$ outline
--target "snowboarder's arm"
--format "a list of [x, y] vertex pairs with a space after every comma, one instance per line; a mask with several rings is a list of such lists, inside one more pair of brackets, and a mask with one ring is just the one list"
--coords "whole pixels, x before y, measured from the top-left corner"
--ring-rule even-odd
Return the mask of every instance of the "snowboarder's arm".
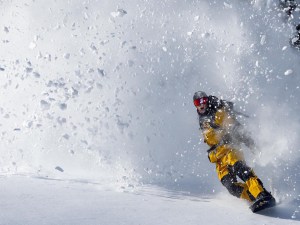
[[235, 126], [237, 122], [233, 115], [231, 115], [229, 111], [228, 112], [224, 106], [223, 108], [222, 108], [216, 112], [215, 117], [215, 122], [220, 128], [221, 129], [229, 131], [230, 130]]

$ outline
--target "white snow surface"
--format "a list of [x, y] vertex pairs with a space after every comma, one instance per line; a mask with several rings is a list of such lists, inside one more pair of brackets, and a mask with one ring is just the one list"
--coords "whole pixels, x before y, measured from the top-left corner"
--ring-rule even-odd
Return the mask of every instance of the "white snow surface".
[[146, 186], [133, 190], [128, 189], [118, 190], [111, 186], [104, 185], [99, 183], [92, 183], [82, 180], [55, 180], [42, 177], [14, 176], [0, 177], [1, 185], [1, 203], [0, 224], [11, 225], [22, 225], [26, 224], [35, 225], [47, 224], [82, 225], [116, 224], [120, 225], [135, 224], [151, 225], [154, 224], [162, 225], [169, 224], [208, 224], [215, 225], [223, 223], [251, 225], [271, 224], [275, 225], [288, 224], [286, 225], [300, 224], [299, 219], [295, 219], [295, 213], [290, 215], [291, 211], [297, 208], [297, 203], [282, 204], [274, 208], [266, 210], [260, 214], [254, 214], [250, 213], [247, 205], [241, 199], [232, 199], [232, 196], [225, 194], [217, 196], [207, 196], [178, 191], [172, 191], [156, 186]]
[[[299, 138], [300, 128], [299, 104], [300, 90], [300, 52], [290, 47], [289, 40], [294, 34], [299, 11], [290, 20], [279, 8], [276, 0], [233, 1], [185, 0], [141, 0], [93, 0], [83, 1], [75, 0], [61, 1], [9, 0], [0, 2], [0, 139], [0, 194], [0, 224], [200, 224], [219, 224], [225, 221], [231, 224], [266, 224], [299, 223], [300, 191], [300, 142]], [[255, 215], [250, 212], [246, 203], [229, 195], [217, 179], [214, 166], [208, 162], [206, 154], [207, 147], [201, 138], [196, 112], [192, 102], [193, 93], [199, 90], [232, 101], [238, 111], [248, 114], [250, 118], [239, 118], [255, 139], [258, 147], [254, 155], [244, 148], [247, 161], [269, 190], [273, 193], [280, 204], [263, 215]]]

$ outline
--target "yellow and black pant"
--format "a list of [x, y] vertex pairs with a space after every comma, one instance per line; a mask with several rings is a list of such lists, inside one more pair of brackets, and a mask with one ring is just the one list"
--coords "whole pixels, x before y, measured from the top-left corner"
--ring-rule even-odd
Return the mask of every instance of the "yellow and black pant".
[[[260, 179], [259, 180], [250, 167], [248, 167], [244, 161], [238, 161], [232, 166], [228, 166], [229, 173], [223, 177], [222, 176], [221, 183], [228, 189], [229, 193], [236, 197], [245, 199], [251, 202], [255, 200], [258, 195], [259, 194], [264, 190], [263, 185]], [[238, 176], [244, 183], [236, 181]]]
[[[263, 184], [250, 167], [246, 165], [242, 154], [238, 151], [225, 145], [224, 145], [217, 148], [215, 153], [209, 153], [209, 157], [210, 161], [216, 163], [216, 169], [220, 182], [228, 189], [229, 193], [239, 198], [245, 199], [251, 202], [255, 200], [259, 194], [265, 191]], [[243, 182], [238, 182], [236, 178], [240, 178]]]

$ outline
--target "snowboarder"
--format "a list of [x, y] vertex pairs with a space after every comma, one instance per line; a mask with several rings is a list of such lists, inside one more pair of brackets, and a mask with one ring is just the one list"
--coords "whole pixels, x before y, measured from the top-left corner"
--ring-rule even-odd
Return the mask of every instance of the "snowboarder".
[[[236, 120], [235, 113], [232, 102], [221, 100], [214, 96], [207, 96], [205, 92], [199, 91], [194, 94], [193, 99], [199, 118], [200, 128], [204, 137], [204, 142], [210, 146], [208, 150], [208, 157], [211, 163], [215, 163], [218, 177], [222, 184], [226, 187], [230, 194], [239, 198], [245, 199], [252, 203], [251, 210], [255, 212], [275, 205], [275, 199], [264, 187], [260, 179], [256, 176], [254, 172], [245, 162], [242, 152], [239, 150], [241, 145], [239, 144], [243, 143], [250, 148], [254, 148], [255, 144], [251, 137], [244, 132], [243, 133], [242, 125]], [[244, 182], [238, 182], [237, 177], [238, 177]]]

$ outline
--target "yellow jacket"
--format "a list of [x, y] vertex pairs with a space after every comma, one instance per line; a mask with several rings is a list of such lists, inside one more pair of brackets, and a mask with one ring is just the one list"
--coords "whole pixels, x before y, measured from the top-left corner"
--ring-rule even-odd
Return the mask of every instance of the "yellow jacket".
[[206, 120], [204, 119], [202, 123], [202, 129], [204, 138], [204, 142], [208, 144], [212, 148], [207, 152], [209, 153], [208, 157], [211, 162], [214, 163], [221, 159], [225, 155], [229, 153], [229, 152], [233, 150], [228, 144], [230, 137], [230, 133], [232, 129], [236, 124], [235, 118], [227, 111], [225, 107], [222, 107], [216, 111], [216, 112], [213, 116]]

